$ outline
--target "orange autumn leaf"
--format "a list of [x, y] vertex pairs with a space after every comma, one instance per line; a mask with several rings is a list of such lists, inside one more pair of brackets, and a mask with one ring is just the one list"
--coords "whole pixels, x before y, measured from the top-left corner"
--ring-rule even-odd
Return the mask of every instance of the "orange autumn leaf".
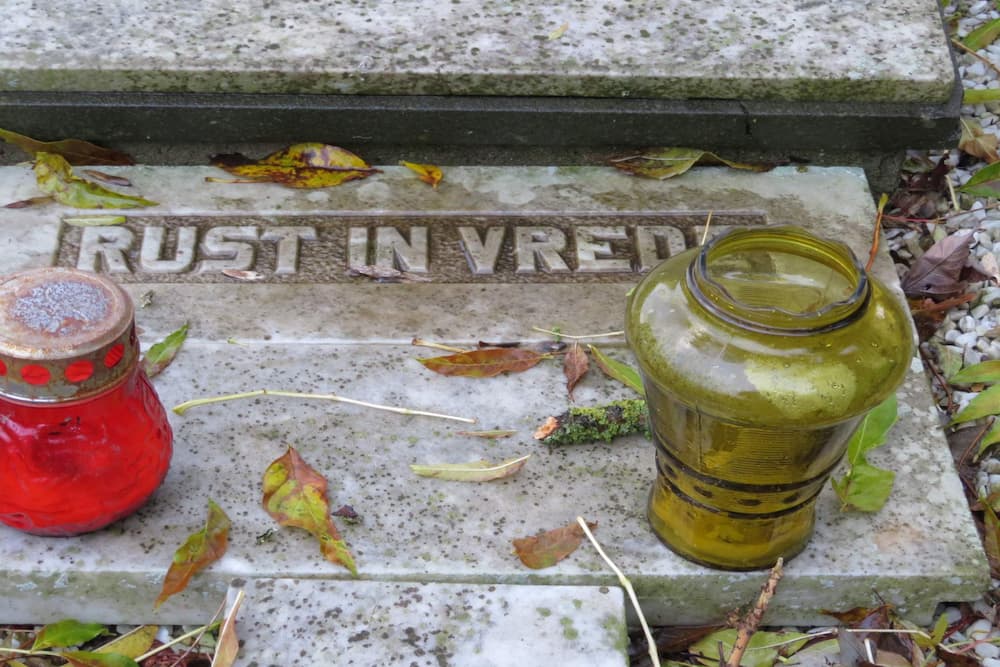
[[211, 157], [211, 164], [239, 177], [240, 180], [221, 179], [212, 177], [205, 179], [210, 182], [271, 182], [294, 188], [321, 188], [335, 186], [347, 181], [366, 178], [381, 171], [371, 167], [362, 158], [340, 147], [317, 143], [300, 143], [271, 154], [260, 160], [252, 160], [240, 154], [224, 154]]
[[571, 400], [573, 400], [573, 392], [576, 386], [589, 370], [589, 358], [578, 343], [573, 343], [566, 355], [564, 359], [564, 374], [566, 378], [566, 384], [568, 393]]
[[[584, 533], [580, 525], [574, 521], [568, 525], [524, 538], [514, 539], [513, 543], [516, 553], [523, 564], [532, 569], [543, 569], [554, 565], [574, 552], [580, 545], [584, 537]], [[597, 526], [596, 522], [587, 522], [588, 527], [593, 531]]]
[[443, 179], [443, 174], [441, 169], [435, 165], [415, 163], [406, 161], [399, 161], [400, 165], [406, 167], [416, 173], [421, 181], [430, 185], [436, 189], [438, 185]]
[[437, 357], [418, 359], [428, 369], [443, 375], [479, 378], [492, 377], [505, 372], [519, 372], [529, 369], [548, 356], [532, 350], [520, 348], [487, 348]]
[[305, 529], [320, 541], [321, 554], [331, 562], [342, 565], [357, 576], [357, 570], [354, 560], [331, 518], [327, 494], [328, 485], [326, 479], [303, 460], [295, 449], [289, 446], [285, 454], [271, 463], [265, 472], [263, 482], [263, 504], [265, 509], [280, 525]]
[[224, 511], [213, 501], [209, 499], [208, 506], [209, 512], [204, 528], [193, 534], [178, 548], [173, 557], [173, 561], [165, 576], [161, 591], [154, 604], [154, 608], [158, 608], [169, 597], [185, 589], [193, 575], [219, 559], [225, 554], [228, 543], [228, 536], [231, 523]]

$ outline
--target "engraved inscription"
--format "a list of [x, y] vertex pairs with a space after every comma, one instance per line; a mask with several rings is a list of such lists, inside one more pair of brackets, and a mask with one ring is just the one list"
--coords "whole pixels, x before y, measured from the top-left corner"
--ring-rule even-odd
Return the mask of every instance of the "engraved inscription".
[[[605, 215], [583, 216], [538, 215], [362, 217], [302, 216], [220, 218], [191, 216], [132, 217], [123, 225], [111, 227], [62, 226], [57, 264], [113, 274], [122, 282], [228, 282], [223, 270], [257, 271], [269, 282], [360, 282], [368, 279], [350, 275], [349, 269], [369, 265], [421, 275], [431, 282], [591, 282], [630, 281], [668, 257], [701, 243], [705, 215], [668, 213], [653, 215]], [[714, 212], [711, 236], [734, 226], [767, 224], [765, 216], [757, 212]]]

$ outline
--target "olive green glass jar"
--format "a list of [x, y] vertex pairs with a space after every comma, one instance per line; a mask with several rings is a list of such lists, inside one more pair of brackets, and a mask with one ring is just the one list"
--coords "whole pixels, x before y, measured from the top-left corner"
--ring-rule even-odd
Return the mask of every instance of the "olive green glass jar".
[[818, 237], [794, 226], [733, 230], [702, 246], [669, 258], [651, 271], [632, 292], [626, 312], [627, 337], [642, 372], [656, 452], [657, 475], [649, 500], [648, 517], [654, 532], [672, 549], [690, 560], [725, 569], [753, 569], [772, 566], [778, 557], [790, 558], [804, 548], [814, 528], [816, 497], [845, 452], [847, 441], [863, 416], [895, 391], [908, 369], [913, 350], [912, 321], [898, 298], [865, 271], [847, 245]]

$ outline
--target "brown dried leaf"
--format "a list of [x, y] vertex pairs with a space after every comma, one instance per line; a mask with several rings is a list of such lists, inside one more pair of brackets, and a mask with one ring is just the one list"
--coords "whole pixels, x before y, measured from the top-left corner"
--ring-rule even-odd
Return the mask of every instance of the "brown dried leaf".
[[1000, 161], [1000, 156], [997, 152], [998, 144], [997, 136], [985, 132], [977, 121], [967, 118], [961, 118], [961, 137], [959, 143], [959, 149], [970, 155], [981, 159], [989, 163]]
[[429, 282], [430, 278], [416, 274], [399, 270], [391, 267], [384, 267], [376, 265], [364, 265], [360, 266], [352, 266], [347, 270], [347, 274], [354, 277], [361, 276], [371, 278], [377, 282], [398, 283]]
[[650, 149], [641, 154], [610, 160], [612, 166], [637, 176], [662, 180], [681, 175], [696, 165], [724, 165], [737, 169], [764, 172], [774, 168], [775, 164], [761, 164], [741, 163], [725, 159], [713, 153], [699, 149], [673, 147]]
[[481, 349], [444, 356], [420, 359], [417, 360], [430, 370], [443, 375], [479, 378], [492, 377], [504, 372], [521, 372], [536, 365], [548, 356], [531, 350], [518, 348]]
[[902, 281], [902, 287], [905, 294], [911, 298], [930, 297], [944, 298], [960, 294], [964, 289], [964, 285], [958, 280], [970, 252], [969, 241], [973, 234], [969, 232], [946, 236], [936, 243], [915, 261]]
[[573, 343], [564, 357], [564, 365], [563, 369], [566, 380], [566, 385], [570, 400], [573, 400], [573, 392], [576, 386], [589, 370], [589, 358], [578, 343]]
[[109, 174], [107, 173], [92, 169], [84, 169], [80, 172], [96, 180], [122, 187], [131, 187], [132, 183], [129, 179], [122, 176]]
[[436, 189], [443, 178], [442, 170], [438, 167], [432, 164], [423, 164], [404, 161], [400, 161], [399, 164], [409, 169], [417, 174], [420, 180]]
[[27, 199], [15, 201], [5, 205], [4, 207], [10, 209], [16, 209], [25, 208], [32, 206], [40, 205], [55, 202], [55, 197], [50, 195], [46, 196], [32, 197]]
[[244, 592], [240, 589], [220, 629], [215, 650], [210, 667], [232, 667], [238, 655], [239, 649], [239, 643], [236, 628], [237, 615], [244, 597]]
[[83, 140], [69, 139], [51, 142], [43, 142], [11, 131], [0, 129], [0, 140], [16, 145], [23, 150], [33, 156], [40, 152], [61, 155], [72, 165], [134, 165], [134, 161], [130, 156], [124, 153], [92, 144]]
[[[552, 566], [572, 554], [579, 546], [584, 538], [584, 533], [580, 525], [575, 521], [565, 526], [532, 536], [513, 540], [513, 545], [518, 556], [524, 565], [533, 569], [542, 569]], [[586, 522], [592, 532], [596, 529], [597, 523]]]
[[264, 275], [256, 271], [232, 269], [222, 269], [222, 274], [233, 279], [248, 282], [256, 282], [264, 279]]
[[321, 553], [331, 562], [342, 565], [356, 575], [357, 569], [353, 559], [330, 516], [327, 494], [327, 480], [304, 461], [293, 447], [288, 447], [286, 454], [272, 462], [265, 472], [263, 483], [263, 504], [266, 511], [282, 526], [303, 528], [315, 536], [320, 543]]
[[192, 576], [220, 558], [225, 554], [228, 543], [228, 536], [231, 523], [223, 510], [214, 501], [208, 500], [208, 516], [204, 528], [193, 534], [178, 548], [173, 557], [173, 561], [165, 576], [161, 591], [154, 604], [156, 609], [172, 595], [185, 589]]

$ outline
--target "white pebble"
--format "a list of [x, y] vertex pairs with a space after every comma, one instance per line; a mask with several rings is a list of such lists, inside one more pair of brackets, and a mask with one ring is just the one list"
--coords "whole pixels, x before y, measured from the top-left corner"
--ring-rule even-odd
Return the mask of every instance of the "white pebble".
[[991, 489], [1000, 489], [1000, 474], [990, 474], [988, 477], [988, 484]]
[[991, 359], [1000, 359], [1000, 341], [992, 341], [989, 346], [987, 354]]
[[1000, 659], [994, 658], [985, 658], [982, 662], [983, 667], [1000, 667]]
[[[984, 599], [978, 599], [972, 605], [972, 610], [979, 615], [988, 621], [992, 626], [995, 621], [995, 611], [992, 605], [988, 604]], [[996, 636], [996, 632], [991, 630], [992, 636]]]
[[974, 652], [982, 658], [996, 658], [1000, 657], [1000, 646], [990, 643], [981, 643], [974, 646]]
[[981, 62], [977, 62], [965, 68], [965, 76], [972, 78], [973, 77], [983, 77], [986, 73], [985, 65]]
[[984, 338], [980, 338], [975, 342], [974, 349], [975, 349], [985, 354], [989, 354], [990, 341]]
[[969, 639], [976, 640], [981, 640], [987, 638], [992, 629], [992, 623], [988, 620], [984, 618], [981, 618], [972, 623], [966, 630], [966, 634]]
[[963, 365], [967, 367], [980, 363], [982, 361], [983, 357], [982, 353], [971, 348], [967, 348], [963, 354]]
[[[993, 241], [992, 237], [987, 231], [981, 231], [974, 234], [974, 238], [978, 243], [991, 249], [992, 249]], [[982, 213], [985, 219], [985, 212]]]
[[974, 346], [978, 339], [978, 337], [974, 330], [969, 332], [961, 333], [954, 341], [954, 345], [968, 348]]
[[989, 287], [985, 290], [980, 299], [983, 304], [987, 304], [992, 306], [1000, 303], [1000, 287], [992, 286], [994, 287]]
[[990, 458], [985, 460], [981, 466], [982, 469], [991, 474], [996, 473], [1000, 473], [1000, 459]]
[[970, 314], [973, 318], [977, 319], [981, 319], [985, 316], [991, 311], [990, 306], [985, 304], [981, 304], [973, 309]]
[[958, 329], [953, 328], [945, 333], [944, 338], [945, 342], [950, 343], [955, 343], [959, 337], [960, 333]]

